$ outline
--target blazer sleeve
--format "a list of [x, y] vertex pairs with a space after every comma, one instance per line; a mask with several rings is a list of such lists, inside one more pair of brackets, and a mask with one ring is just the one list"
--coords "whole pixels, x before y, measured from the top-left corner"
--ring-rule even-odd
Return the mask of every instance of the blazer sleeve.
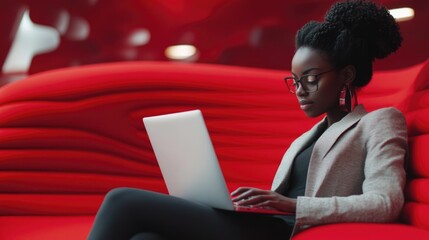
[[387, 222], [395, 220], [401, 211], [404, 201], [403, 191], [405, 180], [404, 160], [407, 150], [407, 133], [405, 120], [402, 114], [397, 110], [393, 108], [389, 108], [371, 112], [361, 119], [364, 134], [363, 141], [363, 149], [366, 149], [366, 155], [364, 167], [364, 179], [362, 185], [362, 193], [350, 196], [332, 197], [298, 197], [296, 219], [298, 225], [313, 225], [342, 222]]

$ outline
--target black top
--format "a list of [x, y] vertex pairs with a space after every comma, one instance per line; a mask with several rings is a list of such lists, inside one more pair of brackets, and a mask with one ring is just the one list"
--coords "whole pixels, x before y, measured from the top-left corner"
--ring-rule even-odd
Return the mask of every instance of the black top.
[[[327, 128], [327, 120], [317, 129], [316, 136], [315, 135], [312, 142], [311, 142], [305, 147], [302, 150], [295, 158], [292, 166], [291, 173], [289, 181], [288, 186], [282, 194], [287, 197], [292, 198], [296, 198], [299, 196], [304, 196], [305, 192], [307, 177], [308, 169], [311, 157], [315, 143]], [[276, 217], [281, 219], [289, 225], [293, 227], [295, 223], [295, 215], [276, 215]]]
[[327, 123], [325, 120], [325, 123], [321, 125], [317, 132], [315, 137], [313, 138], [313, 142], [304, 148], [295, 158], [292, 166], [291, 173], [289, 181], [288, 186], [283, 194], [285, 196], [291, 198], [296, 198], [299, 196], [304, 196], [305, 194], [306, 185], [308, 170], [309, 165], [314, 146], [319, 137], [320, 137], [327, 128]]
[[293, 163], [290, 177], [289, 182], [289, 186], [284, 194], [287, 197], [292, 198], [296, 198], [299, 196], [303, 196], [305, 192], [306, 184], [308, 169], [312, 152], [316, 141], [314, 142], [297, 155]]

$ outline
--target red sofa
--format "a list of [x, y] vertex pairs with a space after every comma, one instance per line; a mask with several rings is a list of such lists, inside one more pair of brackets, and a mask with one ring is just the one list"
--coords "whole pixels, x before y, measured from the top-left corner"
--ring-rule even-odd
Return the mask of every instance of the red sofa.
[[[146, 62], [132, 62], [95, 65], [56, 70], [38, 74], [0, 88], [0, 239], [31, 239], [35, 240], [64, 239], [85, 239], [104, 194], [112, 188], [126, 186], [166, 192], [164, 184], [141, 120], [145, 116], [195, 109], [201, 109], [204, 115], [229, 188], [232, 190], [241, 185], [268, 188], [281, 158], [291, 141], [320, 119], [308, 119], [300, 110], [293, 94], [289, 93], [282, 79], [289, 72], [270, 70], [208, 65]], [[397, 223], [385, 224], [347, 223], [326, 225], [309, 229], [297, 235], [294, 239], [429, 239], [429, 109], [429, 61], [413, 67], [392, 71], [375, 73], [373, 81], [359, 93], [359, 100], [370, 110], [388, 106], [395, 106], [404, 112], [408, 122], [410, 141], [410, 160], [407, 165], [408, 181], [403, 215]]]

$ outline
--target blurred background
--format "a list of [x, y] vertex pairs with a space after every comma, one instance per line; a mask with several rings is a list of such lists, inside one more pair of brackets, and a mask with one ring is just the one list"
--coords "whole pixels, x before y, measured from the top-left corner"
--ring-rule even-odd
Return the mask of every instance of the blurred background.
[[[329, 0], [0, 0], [0, 65], [2, 69], [0, 77], [0, 86], [18, 80], [35, 73], [53, 69], [99, 63], [121, 61], [171, 61], [189, 63], [200, 63], [221, 64], [273, 69], [289, 69], [294, 50], [294, 37], [297, 30], [309, 20], [322, 21], [325, 13], [331, 4], [337, 1]], [[415, 13], [398, 20], [404, 39], [403, 46], [397, 53], [380, 62], [375, 62], [375, 70], [386, 70], [407, 67], [420, 63], [429, 57], [429, 0], [374, 0], [390, 9], [405, 8], [405, 13]]]

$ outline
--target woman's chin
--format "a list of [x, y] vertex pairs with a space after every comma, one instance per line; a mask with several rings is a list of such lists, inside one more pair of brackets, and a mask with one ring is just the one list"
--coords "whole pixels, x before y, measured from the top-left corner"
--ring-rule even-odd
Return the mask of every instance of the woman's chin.
[[322, 113], [308, 110], [306, 111], [304, 111], [304, 112], [307, 117], [312, 118], [318, 117], [324, 113]]

